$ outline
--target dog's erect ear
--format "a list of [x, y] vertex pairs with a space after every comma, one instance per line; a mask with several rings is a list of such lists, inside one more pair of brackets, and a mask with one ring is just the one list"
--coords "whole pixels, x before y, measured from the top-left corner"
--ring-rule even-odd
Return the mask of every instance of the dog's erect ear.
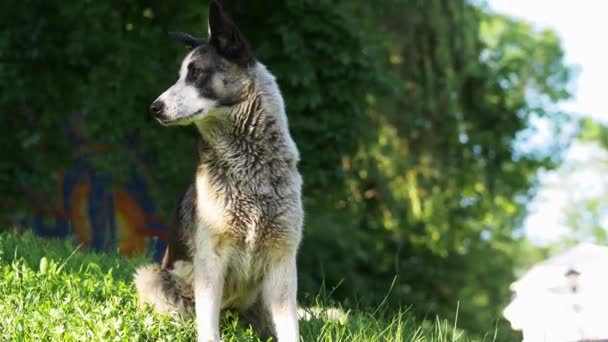
[[220, 55], [233, 62], [242, 66], [249, 66], [255, 64], [255, 59], [251, 51], [248, 43], [237, 27], [225, 14], [221, 6], [217, 0], [211, 0], [209, 7], [209, 17], [208, 21], [209, 27], [209, 40], [211, 45], [215, 47]]
[[185, 33], [179, 32], [169, 32], [170, 35], [175, 39], [185, 44], [190, 48], [194, 48], [200, 45], [206, 41], [203, 39], [197, 38]]

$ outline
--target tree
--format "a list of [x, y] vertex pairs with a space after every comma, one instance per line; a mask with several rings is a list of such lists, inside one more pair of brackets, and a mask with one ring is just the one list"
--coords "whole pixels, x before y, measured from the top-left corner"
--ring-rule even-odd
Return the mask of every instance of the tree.
[[603, 125], [590, 119], [582, 119], [579, 124], [579, 130], [577, 140], [568, 153], [568, 157], [560, 167], [552, 173], [551, 181], [547, 181], [542, 184], [544, 190], [551, 190], [564, 200], [560, 204], [561, 222], [566, 230], [558, 241], [552, 241], [551, 248], [557, 250], [582, 242], [589, 242], [601, 244], [608, 244], [607, 227], [608, 193], [606, 189], [608, 185], [608, 180], [605, 175], [608, 171], [608, 155], [606, 151], [608, 133], [608, 129]]
[[[384, 87], [369, 93], [368, 107], [377, 140], [365, 145], [353, 156], [346, 156], [343, 165], [349, 176], [346, 184], [351, 194], [334, 206], [346, 215], [329, 220], [332, 230], [320, 225], [314, 245], [317, 250], [331, 250], [318, 256], [317, 263], [325, 266], [325, 282], [336, 285], [343, 277], [347, 285], [333, 293], [351, 298], [353, 287], [361, 293], [387, 293], [394, 275], [399, 275], [389, 298], [394, 303], [408, 303], [445, 317], [453, 314], [460, 300], [460, 323], [476, 331], [490, 331], [510, 294], [507, 286], [513, 279], [513, 269], [519, 262], [517, 253], [526, 245], [517, 235], [538, 169], [554, 167], [560, 158], [554, 158], [563, 146], [559, 145], [544, 155], [522, 153], [514, 149], [514, 143], [521, 132], [527, 129], [531, 116], [537, 116], [560, 122], [565, 120], [564, 114], [553, 110], [548, 104], [567, 98], [570, 69], [563, 64], [563, 54], [556, 36], [552, 31], [534, 31], [530, 25], [502, 16], [490, 14], [465, 3], [450, 1], [384, 1], [376, 4], [372, 10], [364, 5], [350, 4], [366, 42], [375, 41], [382, 47], [373, 51], [384, 79]], [[335, 238], [349, 235], [355, 241], [343, 242]]]

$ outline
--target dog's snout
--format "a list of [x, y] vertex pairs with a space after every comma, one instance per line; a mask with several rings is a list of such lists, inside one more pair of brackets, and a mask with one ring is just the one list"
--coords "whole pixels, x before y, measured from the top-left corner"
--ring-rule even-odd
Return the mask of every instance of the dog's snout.
[[165, 106], [163, 102], [158, 100], [152, 103], [150, 107], [150, 112], [155, 116], [162, 116]]

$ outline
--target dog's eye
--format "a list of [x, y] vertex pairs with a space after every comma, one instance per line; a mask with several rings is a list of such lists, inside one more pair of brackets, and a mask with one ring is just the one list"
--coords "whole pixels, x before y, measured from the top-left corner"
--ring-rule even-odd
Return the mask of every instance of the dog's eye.
[[200, 74], [201, 70], [200, 69], [196, 67], [192, 67], [190, 70], [190, 74], [192, 78], [197, 78]]

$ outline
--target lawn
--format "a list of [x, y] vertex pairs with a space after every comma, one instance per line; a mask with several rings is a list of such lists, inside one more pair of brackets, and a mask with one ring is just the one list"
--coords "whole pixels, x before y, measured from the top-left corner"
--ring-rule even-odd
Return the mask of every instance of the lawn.
[[[0, 234], [0, 340], [21, 341], [43, 340], [48, 341], [188, 341], [195, 340], [195, 332], [192, 318], [186, 318], [179, 321], [157, 315], [148, 309], [140, 309], [137, 304], [132, 278], [133, 270], [140, 264], [150, 262], [144, 259], [126, 259], [116, 255], [79, 251], [71, 242], [36, 238], [30, 233], [5, 232]], [[466, 341], [465, 337], [445, 322], [433, 321], [418, 322], [405, 310], [389, 315], [384, 310], [350, 311], [346, 323], [335, 322], [320, 318], [301, 323], [302, 341]], [[224, 314], [222, 325], [223, 341], [260, 341], [254, 332], [240, 326], [232, 313]], [[493, 341], [493, 334], [488, 334], [484, 341]]]

